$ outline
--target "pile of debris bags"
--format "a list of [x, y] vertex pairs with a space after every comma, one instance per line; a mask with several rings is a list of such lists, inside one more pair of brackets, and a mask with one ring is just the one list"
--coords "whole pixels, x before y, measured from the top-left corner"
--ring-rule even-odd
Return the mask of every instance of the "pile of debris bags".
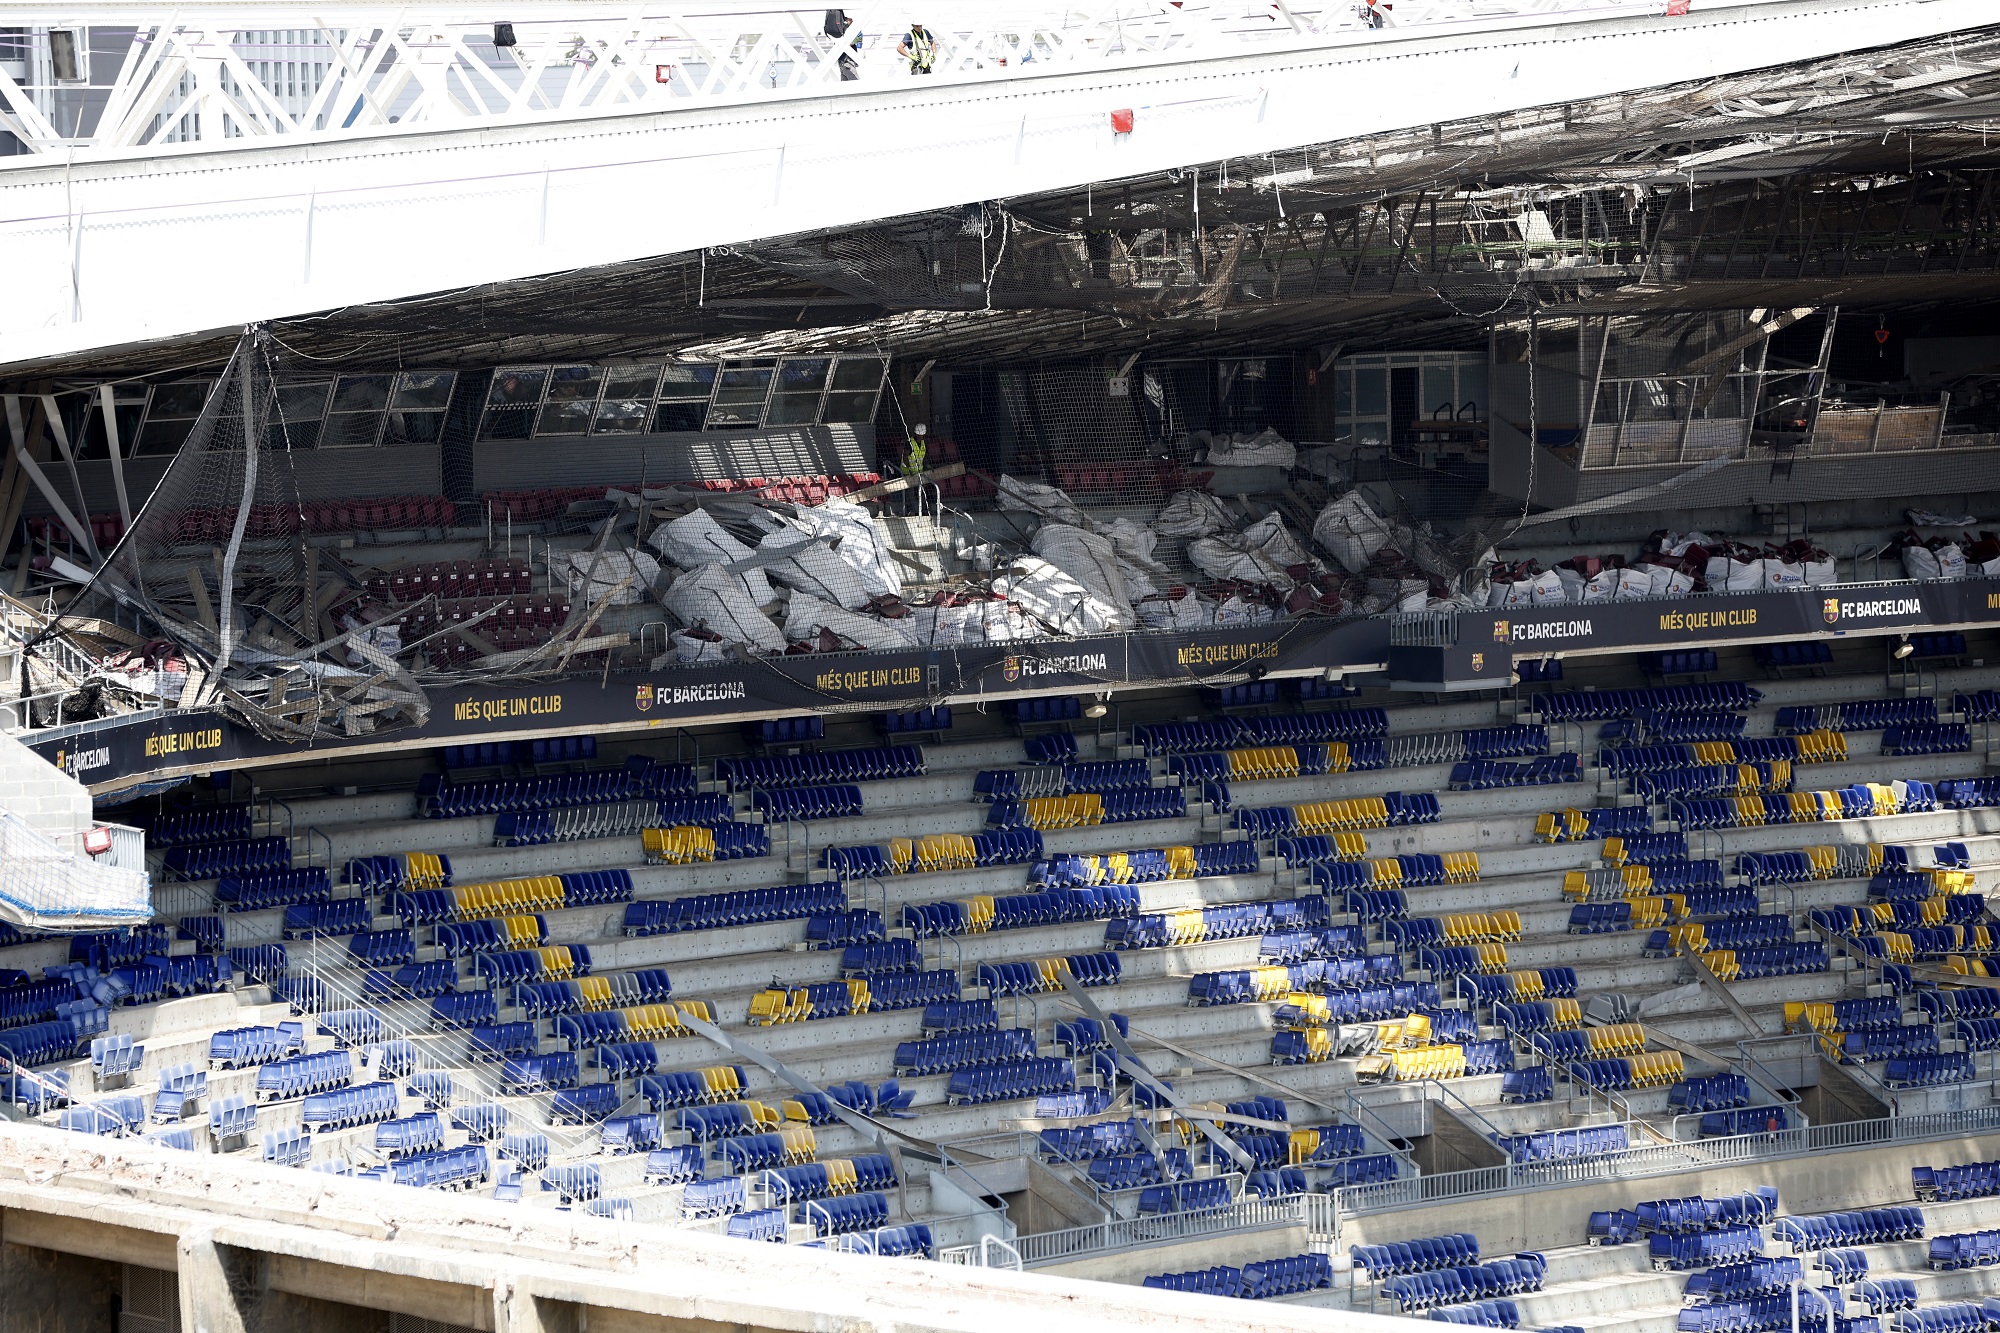
[[1924, 538], [1912, 529], [1893, 539], [1882, 553], [1885, 557], [1899, 555], [1907, 578], [1925, 581], [1961, 579], [1971, 577], [2000, 578], [2000, 539], [1990, 532], [1981, 531], [1975, 540], [1963, 544], [1943, 536]]
[[1274, 430], [1267, 428], [1255, 434], [1195, 432], [1192, 438], [1195, 443], [1206, 447], [1206, 464], [1210, 466], [1255, 467], [1276, 467], [1288, 470], [1295, 466], [1297, 455], [1295, 447]]
[[1818, 586], [1838, 581], [1836, 560], [1827, 552], [1805, 540], [1759, 547], [1698, 532], [1680, 533], [1662, 530], [1649, 537], [1638, 557], [1629, 561], [1621, 555], [1571, 557], [1544, 571], [1534, 559], [1496, 564], [1490, 569], [1487, 605], [1494, 607], [1635, 600], [1683, 596], [1696, 592], [1754, 592]]

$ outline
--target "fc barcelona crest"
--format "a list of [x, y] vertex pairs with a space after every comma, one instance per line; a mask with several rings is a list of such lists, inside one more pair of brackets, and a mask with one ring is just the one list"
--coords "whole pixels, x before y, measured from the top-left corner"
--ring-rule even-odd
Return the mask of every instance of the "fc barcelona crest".
[[1495, 642], [1506, 643], [1510, 638], [1511, 629], [1509, 620], [1502, 619], [1495, 622], [1493, 628], [1493, 637]]
[[1823, 617], [1826, 623], [1831, 624], [1837, 623], [1840, 617], [1840, 604], [1838, 598], [1829, 597], [1823, 600]]
[[1002, 675], [1004, 680], [1011, 683], [1020, 677], [1021, 669], [1019, 657], [1010, 655], [1004, 659], [1002, 666]]
[[1471, 657], [1471, 669], [1474, 673], [1483, 671], [1485, 660], [1483, 652], [1474, 652]]
[[637, 686], [636, 691], [635, 703], [638, 710], [642, 712], [649, 711], [654, 701], [654, 686], [648, 682]]

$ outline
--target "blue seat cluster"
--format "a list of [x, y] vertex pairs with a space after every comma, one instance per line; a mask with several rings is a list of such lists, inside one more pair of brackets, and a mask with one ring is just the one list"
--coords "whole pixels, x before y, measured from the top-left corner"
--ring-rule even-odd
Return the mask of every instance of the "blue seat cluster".
[[354, 1065], [352, 1053], [344, 1049], [272, 1060], [259, 1067], [256, 1094], [259, 1101], [288, 1100], [345, 1087], [353, 1081]]
[[1221, 1267], [1206, 1270], [1147, 1276], [1143, 1281], [1144, 1286], [1177, 1291], [1245, 1299], [1269, 1299], [1332, 1286], [1331, 1260], [1324, 1254], [1310, 1253], [1250, 1263], [1241, 1268]]
[[1694, 649], [1651, 652], [1639, 654], [1638, 661], [1643, 672], [1664, 677], [1672, 675], [1706, 675], [1717, 671], [1717, 653], [1712, 649]]
[[1575, 1129], [1548, 1131], [1518, 1135], [1503, 1135], [1496, 1138], [1496, 1144], [1516, 1165], [1531, 1165], [1599, 1156], [1627, 1150], [1630, 1145], [1623, 1124]]
[[1141, 1215], [1189, 1212], [1225, 1207], [1232, 1202], [1230, 1183], [1226, 1177], [1208, 1177], [1147, 1188], [1141, 1191], [1138, 1211]]
[[1050, 697], [1008, 700], [1003, 705], [1003, 717], [1017, 725], [1081, 720], [1081, 702], [1073, 696]]
[[1750, 1094], [1749, 1082], [1742, 1074], [1720, 1073], [1682, 1079], [1669, 1088], [1668, 1105], [1670, 1110], [1680, 1113], [1707, 1113], [1734, 1109], [1748, 1105]]
[[1548, 1065], [1537, 1065], [1506, 1072], [1503, 1078], [1500, 1100], [1506, 1104], [1531, 1104], [1552, 1100], [1554, 1095], [1553, 1079]]
[[862, 748], [811, 752], [794, 755], [715, 759], [713, 777], [733, 791], [776, 788], [796, 788], [875, 781], [920, 776], [927, 771], [922, 748], [905, 744]]
[[[1768, 1333], [1793, 1326], [1792, 1300], [1789, 1293], [1684, 1307], [1677, 1319], [1677, 1333]], [[1823, 1292], [1808, 1287], [1799, 1291], [1797, 1315], [1801, 1333], [1874, 1333], [1880, 1333], [1873, 1319], [1851, 1321], [1837, 1316], [1838, 1292], [1830, 1287]]]
[[1781, 1132], [1791, 1127], [1791, 1116], [1783, 1106], [1768, 1105], [1745, 1107], [1703, 1114], [1699, 1123], [1699, 1131], [1702, 1138], [1737, 1137], [1753, 1134]]
[[246, 840], [254, 836], [253, 809], [249, 804], [235, 804], [165, 816], [154, 821], [148, 833], [149, 844], [162, 849]]
[[1965, 724], [1926, 723], [1901, 725], [1887, 728], [1882, 733], [1882, 752], [1902, 756], [1969, 752], [1972, 738]]
[[1654, 1267], [1679, 1271], [1745, 1262], [1763, 1256], [1763, 1235], [1757, 1225], [1738, 1225], [1708, 1231], [1674, 1234], [1654, 1233], [1649, 1240], [1649, 1253]]
[[1803, 1279], [1804, 1273], [1800, 1260], [1789, 1255], [1718, 1266], [1689, 1276], [1684, 1293], [1690, 1302], [1716, 1304], [1787, 1291], [1793, 1283]]
[[1068, 1060], [1054, 1057], [1037, 1057], [956, 1070], [951, 1074], [946, 1091], [947, 1101], [953, 1104], [974, 1104], [1033, 1097], [1045, 1094], [1071, 1092], [1076, 1086], [1074, 1065]]
[[1794, 642], [1759, 644], [1753, 647], [1753, 656], [1760, 666], [1773, 669], [1830, 665], [1833, 661], [1831, 645], [1823, 640], [1807, 640]]
[[380, 1081], [308, 1096], [302, 1102], [301, 1121], [307, 1132], [322, 1132], [393, 1119], [397, 1113], [399, 1103], [395, 1086], [391, 1083]]
[[825, 735], [825, 718], [818, 713], [788, 718], [768, 719], [741, 724], [741, 733], [746, 741], [754, 745], [770, 746], [803, 744], [823, 740]]
[[1548, 719], [1595, 721], [1631, 716], [1644, 712], [1659, 714], [1733, 712], [1750, 711], [1762, 697], [1760, 692], [1739, 682], [1712, 683], [1641, 689], [1547, 692], [1534, 695], [1534, 709]]
[[[984, 832], [972, 836], [975, 866], [1029, 863], [1039, 861], [1044, 854], [1040, 832], [1022, 829]], [[874, 845], [823, 848], [820, 859], [820, 868], [831, 869], [839, 879], [877, 877], [897, 873], [887, 847]]]
[[1448, 785], [1454, 790], [1482, 790], [1556, 784], [1580, 781], [1582, 776], [1581, 757], [1572, 751], [1560, 754], [1542, 756], [1524, 763], [1484, 760], [1473, 760], [1454, 764]]
[[855, 816], [864, 813], [861, 789], [856, 785], [826, 785], [770, 789], [762, 787], [753, 793], [753, 808], [763, 813], [767, 823], [793, 820], [804, 821]]
[[[288, 906], [284, 914], [281, 934], [286, 940], [331, 936], [352, 935], [369, 929], [373, 913], [366, 897], [354, 896]], [[275, 872], [279, 874], [294, 875], [313, 873], [325, 875], [324, 868], [315, 867], [305, 871]]]
[[1907, 1278], [1878, 1278], [1863, 1280], [1855, 1285], [1853, 1296], [1867, 1305], [1871, 1313], [1878, 1315], [1901, 1310], [1915, 1310], [1918, 1298], [1915, 1281]]
[[1383, 1284], [1383, 1293], [1396, 1301], [1404, 1313], [1542, 1290], [1546, 1262], [1541, 1255], [1530, 1253], [1511, 1258], [1495, 1258], [1481, 1264], [1394, 1276]]
[[657, 1149], [649, 1154], [644, 1171], [645, 1184], [685, 1184], [699, 1180], [703, 1171], [703, 1152], [699, 1145], [690, 1144], [676, 1147]]
[[[1110, 824], [1185, 817], [1187, 813], [1187, 794], [1183, 788], [1148, 788], [1105, 792], [1101, 794], [1101, 823]], [[989, 828], [1022, 829], [1029, 827], [1029, 809], [1021, 801], [995, 800], [988, 810], [986, 823]]]
[[291, 869], [270, 869], [223, 875], [218, 881], [215, 898], [226, 911], [249, 911], [296, 904], [324, 903], [331, 893], [331, 880], [327, 868], [314, 866]]
[[458, 1190], [471, 1188], [485, 1183], [492, 1173], [487, 1148], [481, 1144], [470, 1144], [459, 1147], [409, 1156], [390, 1163], [386, 1178], [395, 1184], [415, 1187]]
[[995, 1064], [1037, 1055], [1036, 1040], [1032, 1030], [1015, 1028], [986, 1030], [900, 1043], [895, 1050], [894, 1065], [896, 1073], [903, 1076], [932, 1074], [985, 1064]]
[[1698, 1196], [1647, 1201], [1635, 1206], [1640, 1226], [1643, 1232], [1679, 1235], [1727, 1229], [1747, 1225], [1762, 1225], [1776, 1217], [1779, 1197], [1775, 1188], [1765, 1187], [1745, 1194], [1708, 1199]]
[[845, 911], [813, 915], [807, 918], [806, 939], [809, 946], [816, 949], [844, 948], [850, 945], [880, 942], [887, 938], [887, 929], [881, 913], [871, 909], [851, 908]]
[[672, 899], [650, 899], [631, 902], [626, 909], [623, 928], [627, 936], [649, 936], [830, 915], [847, 911], [846, 891], [838, 881], [819, 881], [806, 883], [690, 895]]
[[885, 1196], [879, 1192], [866, 1192], [832, 1197], [822, 1200], [808, 1200], [796, 1205], [794, 1215], [796, 1221], [813, 1225], [820, 1236], [837, 1235], [875, 1230], [888, 1224], [888, 1205]]
[[168, 849], [163, 859], [163, 870], [171, 877], [186, 880], [198, 880], [288, 869], [291, 865], [290, 840], [280, 836], [258, 838], [244, 838]]
[[1975, 1076], [1974, 1068], [1969, 1054], [1963, 1051], [1946, 1054], [1915, 1055], [1892, 1058], [1886, 1062], [1883, 1078], [1885, 1085], [1892, 1087], [1919, 1087], [1971, 1081]]
[[527, 763], [538, 764], [595, 759], [596, 755], [596, 737], [587, 735], [524, 742], [506, 741], [448, 746], [444, 748], [443, 765], [448, 769], [493, 767]]
[[1971, 694], [1960, 693], [1953, 696], [1953, 711], [1963, 714], [1971, 722], [1983, 722], [2000, 718], [2000, 690], [1982, 689]]
[[1927, 696], [1848, 701], [1836, 704], [1787, 706], [1777, 709], [1775, 727], [1782, 734], [1802, 734], [1817, 730], [1856, 731], [1884, 730], [1889, 727], [1937, 722], [1937, 700]]
[[444, 1147], [443, 1124], [436, 1112], [426, 1111], [408, 1117], [387, 1119], [376, 1124], [374, 1145], [376, 1150], [391, 1159], [439, 1150]]
[[1907, 1204], [1864, 1210], [1778, 1218], [1772, 1228], [1773, 1240], [1790, 1245], [1794, 1253], [1921, 1239], [1924, 1233], [1924, 1218], [1921, 1208]]
[[[762, 1181], [775, 1201], [782, 1204], [831, 1197], [835, 1188], [826, 1163], [806, 1163], [772, 1168], [764, 1172]], [[854, 1189], [874, 1192], [895, 1188], [897, 1180], [892, 1160], [885, 1154], [866, 1154], [847, 1159], [854, 1172]]]
[[1185, 1149], [1167, 1149], [1164, 1164], [1144, 1148], [1134, 1120], [1101, 1122], [1079, 1127], [1055, 1127], [1042, 1130], [1038, 1137], [1038, 1150], [1049, 1161], [1090, 1162], [1090, 1177], [1103, 1188], [1128, 1188], [1192, 1175], [1192, 1167]]
[[1387, 736], [1389, 727], [1386, 709], [1348, 707], [1292, 714], [1224, 718], [1190, 722], [1134, 726], [1133, 743], [1144, 748], [1149, 755], [1187, 754], [1244, 747], [1296, 745], [1302, 742], [1348, 741]]
[[1457, 1233], [1409, 1241], [1375, 1245], [1358, 1244], [1349, 1247], [1354, 1263], [1367, 1270], [1371, 1280], [1377, 1281], [1401, 1275], [1454, 1269], [1478, 1264], [1480, 1257], [1479, 1245], [1476, 1237], [1468, 1233]]
[[2000, 1162], [1982, 1162], [1950, 1167], [1914, 1167], [1912, 1173], [1916, 1196], [1919, 1200], [1947, 1202], [1964, 1199], [1990, 1197], [2000, 1193]]
[[[1203, 939], [1237, 938], [1313, 928], [1326, 919], [1327, 910], [1323, 897], [1202, 907]], [[1162, 947], [1175, 942], [1173, 920], [1168, 914], [1148, 914], [1113, 919], [1106, 926], [1105, 943], [1110, 948], [1135, 949]], [[1351, 932], [1331, 935], [1318, 951], [1361, 952], [1343, 947], [1353, 937]]]
[[690, 1219], [701, 1219], [732, 1215], [742, 1210], [745, 1199], [744, 1178], [731, 1176], [710, 1180], [696, 1180], [688, 1183], [683, 1196], [683, 1217]]
[[877, 714], [876, 727], [884, 736], [911, 733], [943, 732], [953, 729], [953, 715], [950, 705], [942, 704], [915, 709]]

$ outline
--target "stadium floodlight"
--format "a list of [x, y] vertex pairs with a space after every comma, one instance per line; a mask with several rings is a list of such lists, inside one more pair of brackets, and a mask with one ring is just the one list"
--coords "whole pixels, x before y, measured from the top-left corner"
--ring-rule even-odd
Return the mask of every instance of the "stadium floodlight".
[[1894, 659], [1901, 660], [1907, 658], [1914, 652], [1914, 646], [1906, 635], [1900, 637], [1898, 644], [1893, 653]]

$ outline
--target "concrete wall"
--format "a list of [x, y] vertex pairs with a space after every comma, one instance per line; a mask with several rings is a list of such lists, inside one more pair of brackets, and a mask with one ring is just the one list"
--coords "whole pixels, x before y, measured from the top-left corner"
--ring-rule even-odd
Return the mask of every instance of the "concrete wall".
[[12, 736], [0, 735], [0, 807], [16, 815], [40, 832], [53, 838], [68, 838], [93, 826], [92, 799], [84, 786], [37, 755]]
[[1911, 1167], [1967, 1164], [2000, 1158], [2000, 1133], [1973, 1138], [1835, 1152], [1626, 1181], [1599, 1181], [1548, 1187], [1500, 1197], [1452, 1200], [1396, 1212], [1350, 1219], [1342, 1224], [1339, 1247], [1469, 1231], [1480, 1237], [1482, 1251], [1498, 1254], [1585, 1244], [1590, 1212], [1632, 1207], [1640, 1201], [1698, 1195], [1726, 1197], [1764, 1184], [1777, 1186], [1782, 1213], [1801, 1214], [1909, 1202], [1914, 1198]]
[[[1240, 1302], [1132, 1287], [1113, 1289], [1062, 1277], [843, 1255], [742, 1241], [646, 1224], [623, 1224], [479, 1198], [356, 1181], [12, 1123], [0, 1123], [0, 1328], [45, 1333], [110, 1333], [109, 1304], [124, 1264], [176, 1274], [181, 1329], [197, 1333], [383, 1333], [387, 1312], [495, 1333], [757, 1333], [762, 1330], [924, 1333], [1012, 1333], [1114, 1327], [1139, 1333], [1240, 1333], [1246, 1313]], [[1268, 1304], [1255, 1313], [1262, 1329], [1397, 1333], [1387, 1318]], [[1236, 1237], [1265, 1254], [1299, 1253], [1304, 1236]], [[1234, 1261], [1218, 1241], [1193, 1246], [1182, 1266]]]
[[1274, 1226], [1269, 1228], [1199, 1237], [1179, 1243], [1146, 1247], [1060, 1264], [1042, 1266], [1034, 1270], [1035, 1275], [1137, 1285], [1147, 1276], [1225, 1266], [1239, 1266], [1256, 1261], [1305, 1253], [1310, 1249], [1310, 1233], [1304, 1226]]

